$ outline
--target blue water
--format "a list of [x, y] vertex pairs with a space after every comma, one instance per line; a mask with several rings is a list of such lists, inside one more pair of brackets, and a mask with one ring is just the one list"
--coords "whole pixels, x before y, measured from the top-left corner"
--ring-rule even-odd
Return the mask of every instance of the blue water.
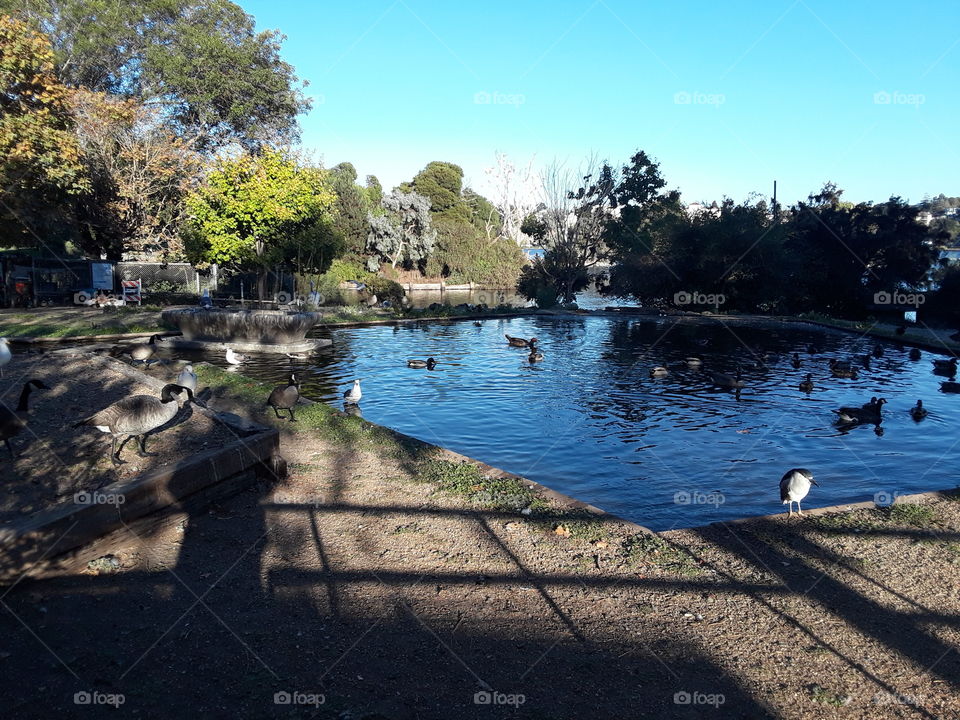
[[[653, 529], [661, 530], [786, 510], [779, 502], [778, 481], [787, 468], [808, 467], [822, 487], [812, 489], [806, 508], [873, 499], [875, 495], [952, 488], [960, 482], [959, 395], [941, 394], [928, 352], [916, 363], [893, 343], [883, 343], [886, 352], [855, 380], [831, 378], [826, 359], [870, 352], [875, 341], [817, 329], [770, 329], [737, 325], [727, 328], [704, 321], [586, 317], [563, 319], [535, 316], [507, 320], [467, 321], [320, 331], [335, 343], [308, 362], [258, 356], [242, 372], [279, 382], [293, 368], [309, 376], [303, 393], [338, 406], [353, 377], [363, 378], [362, 415], [368, 419], [530, 478]], [[833, 423], [835, 407], [864, 404], [875, 394], [888, 399], [882, 425], [839, 430]], [[731, 372], [739, 360], [748, 386], [738, 400], [732, 392], [710, 386], [705, 368]], [[506, 346], [504, 334], [539, 338], [546, 361], [531, 366], [524, 350]], [[405, 360], [433, 356], [439, 363], [434, 371], [407, 369]], [[921, 398], [931, 415], [916, 424], [907, 411]], [[763, 367], [746, 367], [766, 351], [783, 354]], [[817, 386], [808, 397], [796, 387], [809, 371]], [[671, 369], [668, 378], [650, 379], [648, 369], [659, 364]], [[682, 359], [692, 355], [702, 357], [705, 370], [688, 369]], [[791, 352], [800, 352], [802, 368], [791, 368]], [[823, 350], [813, 357], [805, 351], [811, 342]]]

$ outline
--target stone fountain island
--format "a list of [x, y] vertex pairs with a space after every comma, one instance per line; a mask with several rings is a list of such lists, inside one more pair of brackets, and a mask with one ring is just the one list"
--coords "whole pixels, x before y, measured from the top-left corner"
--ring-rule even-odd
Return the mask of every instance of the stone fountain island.
[[331, 345], [333, 341], [326, 339], [306, 338], [306, 333], [323, 318], [321, 313], [278, 310], [233, 310], [214, 308], [189, 307], [164, 309], [161, 315], [164, 321], [177, 327], [182, 333], [182, 337], [171, 337], [166, 340], [174, 347], [203, 350], [225, 350], [229, 347], [241, 352], [296, 353], [310, 352]]

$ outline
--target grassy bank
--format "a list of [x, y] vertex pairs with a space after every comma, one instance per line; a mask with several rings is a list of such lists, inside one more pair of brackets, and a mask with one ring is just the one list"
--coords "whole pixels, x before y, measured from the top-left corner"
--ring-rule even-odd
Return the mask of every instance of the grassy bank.
[[162, 325], [159, 308], [132, 308], [115, 308], [104, 311], [75, 308], [0, 313], [0, 336], [11, 338], [80, 338], [129, 333], [140, 333], [147, 334], [169, 330]]

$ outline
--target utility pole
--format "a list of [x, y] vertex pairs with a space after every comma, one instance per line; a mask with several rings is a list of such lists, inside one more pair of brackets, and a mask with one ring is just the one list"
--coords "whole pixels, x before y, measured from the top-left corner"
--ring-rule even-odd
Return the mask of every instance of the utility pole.
[[777, 204], [777, 182], [775, 179], [773, 182], [773, 204], [772, 213], [774, 222], [778, 221], [779, 215], [779, 210]]

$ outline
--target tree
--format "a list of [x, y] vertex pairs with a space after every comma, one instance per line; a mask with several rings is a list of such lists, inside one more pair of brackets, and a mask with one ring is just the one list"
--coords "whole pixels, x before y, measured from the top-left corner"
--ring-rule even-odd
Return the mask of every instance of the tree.
[[68, 90], [54, 75], [53, 53], [48, 39], [16, 19], [0, 15], [0, 194], [0, 217], [11, 229], [10, 234], [26, 239], [46, 235], [40, 227], [45, 221], [62, 222], [61, 218], [51, 218], [58, 204], [89, 190], [70, 113]]
[[52, 38], [59, 77], [67, 84], [134, 98], [162, 107], [166, 117], [182, 136], [193, 140], [196, 148], [211, 151], [235, 142], [249, 149], [296, 138], [296, 116], [310, 107], [292, 67], [279, 58], [281, 35], [274, 31], [256, 32], [254, 19], [230, 0], [132, 0], [123, 3], [112, 0], [0, 0], [0, 11], [20, 15]]
[[429, 199], [431, 211], [435, 217], [441, 217], [470, 222], [471, 212], [462, 195], [463, 171], [459, 166], [449, 162], [433, 161], [417, 174], [410, 183], [405, 183], [400, 186], [401, 192], [415, 192]]
[[376, 272], [382, 262], [389, 262], [394, 269], [399, 264], [408, 269], [417, 268], [422, 272], [433, 249], [437, 231], [433, 230], [429, 199], [416, 193], [394, 191], [383, 198], [382, 204], [385, 214], [381, 215], [368, 214], [370, 230], [366, 249], [373, 254], [368, 260], [368, 267], [371, 272]]
[[504, 153], [495, 153], [495, 166], [485, 170], [494, 189], [493, 202], [501, 218], [501, 235], [522, 246], [525, 242], [523, 227], [524, 220], [533, 212], [538, 194], [538, 180], [533, 170], [533, 157], [526, 167], [519, 171]]
[[146, 106], [133, 99], [126, 100], [107, 94], [80, 89], [71, 91], [70, 96], [83, 162], [93, 190], [77, 200], [76, 210], [81, 248], [95, 256], [104, 254], [111, 259], [180, 259], [183, 254], [180, 233], [186, 214], [185, 197], [199, 180], [202, 164], [200, 155], [166, 126], [158, 108]]
[[365, 251], [369, 229], [367, 217], [372, 207], [368, 199], [366, 189], [356, 184], [357, 174], [353, 165], [349, 163], [341, 163], [330, 170], [331, 189], [336, 193], [336, 211], [333, 227], [343, 238], [347, 252], [359, 259]]
[[327, 231], [335, 198], [327, 183], [326, 174], [319, 168], [303, 166], [293, 158], [277, 150], [269, 149], [258, 155], [247, 154], [219, 161], [208, 175], [204, 185], [188, 197], [187, 204], [195, 231], [188, 246], [194, 261], [213, 262], [235, 269], [257, 268], [260, 272], [258, 290], [261, 300], [265, 294], [265, 270], [272, 264], [296, 259], [289, 236], [311, 241], [310, 255], [317, 257], [316, 243], [336, 237]]

